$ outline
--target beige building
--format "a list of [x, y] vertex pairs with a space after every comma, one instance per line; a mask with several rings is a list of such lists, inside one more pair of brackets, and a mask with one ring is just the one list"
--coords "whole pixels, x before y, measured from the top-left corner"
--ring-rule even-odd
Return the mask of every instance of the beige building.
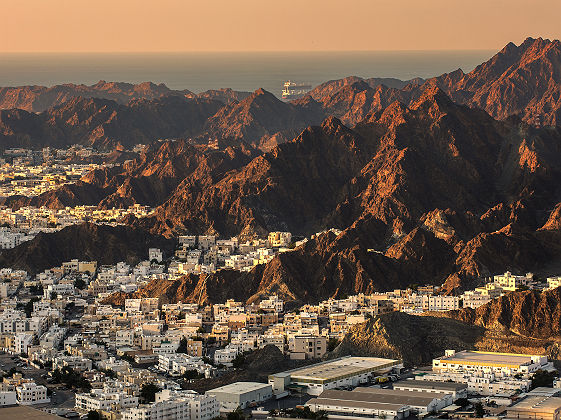
[[327, 352], [327, 341], [326, 337], [320, 336], [294, 336], [289, 342], [289, 346], [290, 358], [299, 360], [320, 358]]
[[508, 271], [501, 275], [494, 276], [494, 282], [500, 286], [506, 291], [514, 291], [523, 286], [527, 285], [533, 278], [533, 274], [531, 273], [526, 274], [526, 276], [517, 276]]
[[203, 342], [202, 340], [198, 340], [188, 339], [187, 342], [187, 354], [191, 356], [203, 357]]
[[288, 246], [291, 242], [292, 238], [292, 236], [290, 232], [270, 232], [268, 236], [268, 241], [270, 246], [273, 247], [284, 247]]
[[506, 419], [521, 419], [544, 420], [559, 420], [561, 417], [561, 397], [541, 396], [528, 396], [519, 402], [511, 407], [507, 407], [507, 412]]

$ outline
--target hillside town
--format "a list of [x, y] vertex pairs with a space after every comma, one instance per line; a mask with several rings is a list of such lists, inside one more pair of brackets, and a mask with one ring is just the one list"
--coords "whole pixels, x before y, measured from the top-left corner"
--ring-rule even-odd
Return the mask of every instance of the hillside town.
[[66, 149], [45, 148], [41, 150], [35, 150], [22, 148], [6, 149], [0, 158], [0, 197], [7, 197], [17, 195], [29, 197], [37, 196], [66, 184], [74, 183], [89, 172], [103, 166], [109, 167], [113, 164], [86, 163], [87, 160], [103, 159], [108, 156], [108, 152], [100, 152], [94, 149], [78, 145], [74, 145]]
[[[152, 280], [174, 281], [188, 274], [210, 273], [219, 270], [248, 270], [306, 242], [305, 238], [294, 243], [290, 232], [271, 232], [266, 238], [240, 243], [237, 238], [220, 239], [215, 236], [179, 236], [174, 254], [167, 256], [158, 248], [147, 249], [146, 259], [133, 266], [122, 262], [115, 265], [98, 265], [97, 261], [72, 260], [30, 276], [26, 271], [6, 268], [0, 270], [0, 367], [2, 376], [0, 406], [31, 405], [71, 419], [96, 415], [109, 419], [210, 419], [234, 413], [261, 418], [290, 416], [300, 410], [310, 413], [327, 413], [335, 418], [375, 417], [400, 419], [412, 416], [456, 415], [470, 409], [513, 415], [531, 410], [529, 403], [546, 405], [551, 420], [561, 411], [561, 380], [556, 380], [556, 370], [546, 356], [475, 352], [463, 349], [451, 350], [434, 361], [432, 368], [404, 366], [403, 361], [368, 357], [328, 357], [352, 327], [384, 313], [402, 311], [413, 315], [478, 307], [509, 292], [528, 289], [545, 290], [559, 287], [561, 277], [551, 277], [541, 283], [530, 273], [520, 276], [508, 272], [485, 279], [483, 285], [458, 296], [440, 294], [437, 286], [417, 285], [393, 291], [354, 295], [296, 307], [277, 295], [266, 296], [249, 304], [231, 299], [215, 305], [199, 301], [168, 303], [157, 297], [132, 297]], [[247, 355], [261, 351], [272, 349], [302, 367], [270, 375], [267, 382], [235, 382], [196, 393], [189, 385], [193, 380], [219, 381], [225, 374], [236, 370]], [[128, 295], [122, 307], [103, 302], [117, 291]], [[548, 388], [531, 386], [537, 373], [556, 381]]]
[[135, 204], [126, 208], [99, 209], [95, 206], [84, 206], [66, 207], [62, 209], [52, 209], [44, 207], [21, 207], [15, 210], [5, 206], [0, 206], [0, 249], [11, 249], [24, 242], [32, 240], [38, 233], [50, 233], [58, 231], [66, 227], [88, 222], [113, 226], [121, 224], [121, 220], [129, 215], [138, 218], [149, 216], [153, 213], [153, 209], [148, 206]]

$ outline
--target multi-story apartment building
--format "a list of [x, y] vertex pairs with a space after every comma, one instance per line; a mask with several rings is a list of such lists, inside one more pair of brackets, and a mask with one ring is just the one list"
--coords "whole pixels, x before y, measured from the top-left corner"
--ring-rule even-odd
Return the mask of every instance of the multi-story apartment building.
[[95, 411], [109, 411], [113, 410], [117, 411], [138, 406], [138, 397], [127, 394], [123, 392], [113, 393], [107, 393], [100, 389], [95, 389], [88, 393], [80, 393], [75, 395], [75, 408], [84, 412]]
[[327, 350], [327, 339], [323, 336], [294, 336], [289, 341], [288, 345], [289, 347], [290, 357], [294, 359], [311, 359], [323, 357]]
[[459, 309], [459, 297], [455, 296], [447, 296], [439, 295], [437, 296], [429, 296], [428, 303], [428, 307], [429, 311], [444, 311], [455, 310]]
[[526, 286], [533, 278], [533, 274], [531, 273], [526, 274], [526, 276], [517, 276], [512, 274], [512, 273], [508, 271], [503, 274], [494, 276], [494, 282], [504, 289], [506, 291], [514, 291], [522, 286]]
[[27, 382], [29, 383], [24, 383], [17, 387], [16, 388], [17, 399], [19, 404], [23, 405], [27, 405], [47, 403], [51, 400], [47, 395], [47, 388], [42, 385], [36, 385], [35, 383], [31, 383]]

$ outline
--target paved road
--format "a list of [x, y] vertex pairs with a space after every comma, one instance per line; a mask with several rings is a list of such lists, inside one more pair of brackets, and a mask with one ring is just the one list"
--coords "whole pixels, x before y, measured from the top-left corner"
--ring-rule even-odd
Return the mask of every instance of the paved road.
[[[47, 383], [47, 371], [44, 369], [37, 369], [31, 366], [29, 366], [18, 358], [14, 361], [11, 354], [0, 353], [0, 369], [7, 371], [9, 371], [13, 366], [18, 372], [23, 373], [24, 377], [31, 378], [34, 380], [36, 384], [45, 386], [52, 391], [51, 402], [47, 404], [36, 405], [37, 408], [52, 407], [74, 408], [75, 394], [71, 390], [65, 389], [63, 385], [59, 384], [51, 384]], [[21, 367], [16, 365], [19, 363], [24, 365]]]

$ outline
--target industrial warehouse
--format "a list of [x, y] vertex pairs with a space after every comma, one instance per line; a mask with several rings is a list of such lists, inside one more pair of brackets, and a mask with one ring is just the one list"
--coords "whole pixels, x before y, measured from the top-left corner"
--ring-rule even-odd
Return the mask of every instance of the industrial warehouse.
[[248, 405], [265, 401], [273, 397], [271, 385], [254, 382], [237, 382], [207, 391], [207, 395], [215, 396], [220, 404], [220, 409], [227, 412], [234, 410], [239, 407], [243, 409], [247, 407]]
[[452, 395], [431, 393], [422, 391], [405, 391], [390, 389], [359, 387], [352, 391], [328, 390], [322, 392], [320, 396], [309, 400], [306, 405], [310, 407], [313, 411], [322, 410], [332, 414], [343, 415], [353, 415], [398, 418], [406, 417], [411, 413], [422, 415], [439, 410], [452, 404]]
[[361, 384], [368, 383], [374, 376], [389, 372], [393, 369], [398, 370], [403, 367], [402, 362], [398, 360], [369, 357], [352, 357], [348, 356], [307, 367], [270, 375], [268, 381], [273, 388], [273, 393], [278, 394], [292, 390], [296, 390], [318, 396], [325, 390], [343, 387], [355, 387]]
[[393, 384], [393, 389], [404, 391], [414, 391], [430, 393], [447, 394], [451, 394], [453, 399], [455, 400], [459, 398], [467, 398], [468, 394], [467, 389], [468, 388], [466, 384], [451, 382], [429, 381], [422, 381], [410, 379], [400, 381]]
[[504, 376], [513, 376], [517, 374], [527, 374], [535, 372], [540, 369], [543, 370], [549, 370], [553, 365], [548, 361], [547, 356], [516, 354], [484, 352], [472, 351], [463, 351], [457, 352], [453, 350], [447, 350], [444, 357], [433, 360], [433, 371], [438, 372], [456, 372], [461, 371], [474, 372], [478, 371], [490, 373], [490, 372]]

